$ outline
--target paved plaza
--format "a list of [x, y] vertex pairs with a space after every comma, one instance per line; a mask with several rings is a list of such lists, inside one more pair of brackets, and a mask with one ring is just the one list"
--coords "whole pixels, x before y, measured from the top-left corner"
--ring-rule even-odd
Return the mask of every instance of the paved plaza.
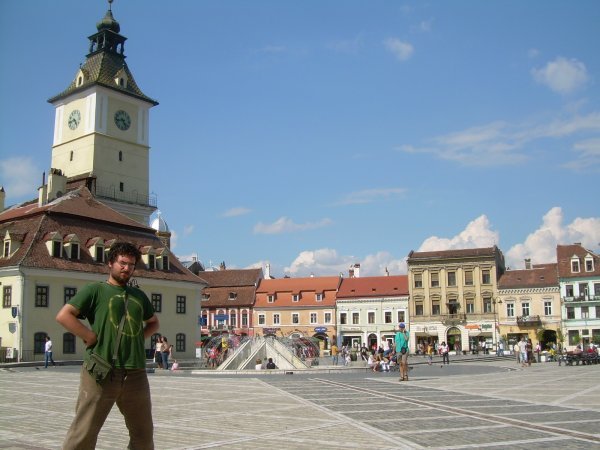
[[[398, 382], [398, 373], [374, 373], [363, 370], [339, 370], [336, 374], [324, 367], [308, 372], [234, 375], [184, 371], [178, 373], [158, 372], [149, 376], [152, 391], [156, 449], [162, 450], [220, 448], [247, 449], [442, 449], [492, 448], [519, 449], [600, 449], [600, 365], [560, 367], [555, 363], [536, 364], [524, 369], [511, 360], [501, 358], [490, 362], [464, 362], [447, 366], [413, 364], [410, 382]], [[73, 416], [79, 375], [77, 366], [51, 368], [19, 367], [0, 369], [0, 449], [58, 449]], [[120, 413], [114, 408], [99, 437], [98, 449], [125, 449], [129, 439]]]

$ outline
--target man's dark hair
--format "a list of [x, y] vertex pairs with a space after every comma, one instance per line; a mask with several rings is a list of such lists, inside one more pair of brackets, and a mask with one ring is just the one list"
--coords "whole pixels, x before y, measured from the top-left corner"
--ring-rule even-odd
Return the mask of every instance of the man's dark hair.
[[115, 242], [110, 248], [108, 255], [108, 259], [110, 263], [114, 263], [117, 260], [118, 256], [129, 256], [135, 258], [136, 264], [141, 258], [141, 253], [139, 249], [134, 244], [127, 242]]

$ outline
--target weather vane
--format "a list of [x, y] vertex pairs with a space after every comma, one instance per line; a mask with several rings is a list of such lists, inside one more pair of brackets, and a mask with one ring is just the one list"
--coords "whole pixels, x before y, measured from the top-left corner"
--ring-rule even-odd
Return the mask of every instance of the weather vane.
[[114, 0], [108, 0], [109, 5], [109, 9], [111, 12], [111, 7]]

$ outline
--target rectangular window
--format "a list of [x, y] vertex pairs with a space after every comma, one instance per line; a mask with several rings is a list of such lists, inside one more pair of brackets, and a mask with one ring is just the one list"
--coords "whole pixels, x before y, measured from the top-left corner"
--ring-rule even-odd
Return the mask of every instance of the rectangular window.
[[185, 352], [186, 350], [186, 338], [185, 334], [181, 333], [176, 334], [176, 338], [175, 351], [178, 352]]
[[588, 293], [588, 287], [587, 283], [580, 283], [579, 286], [579, 294], [580, 298], [584, 298], [587, 297]]
[[567, 307], [566, 310], [567, 315], [567, 319], [575, 319], [575, 308], [573, 307]]
[[357, 312], [353, 312], [352, 315], [352, 324], [357, 325], [360, 323], [360, 314]]
[[124, 192], [124, 183], [122, 182], [120, 182], [119, 187], [120, 192]]
[[317, 302], [321, 302], [323, 299], [323, 294], [321, 293], [316, 293], [315, 296], [315, 298]]
[[347, 324], [347, 313], [343, 312], [344, 313], [340, 313], [340, 324], [344, 325]]
[[482, 270], [482, 284], [491, 284], [491, 277], [490, 270], [486, 269], [484, 270]]
[[550, 301], [545, 301], [544, 304], [544, 314], [547, 316], [551, 316], [552, 314], [552, 302]]
[[96, 246], [95, 249], [95, 255], [96, 253], [95, 261], [101, 263], [105, 262], [104, 261], [104, 247], [102, 246]]
[[422, 273], [415, 273], [414, 276], [414, 287], [417, 288], [421, 288], [423, 287], [422, 282]]
[[441, 311], [440, 307], [440, 303], [439, 302], [436, 302], [432, 303], [432, 315], [440, 315]]
[[515, 305], [512, 303], [508, 303], [506, 306], [506, 311], [507, 317], [514, 317], [515, 315]]
[[158, 293], [152, 293], [151, 296], [151, 302], [155, 312], [158, 313], [162, 312], [162, 294]]
[[293, 302], [299, 302], [300, 298], [300, 295], [298, 294], [293, 294], [292, 299]]
[[274, 314], [273, 317], [273, 324], [275, 325], [279, 325], [280, 323], [280, 315], [278, 314]]
[[61, 257], [62, 251], [61, 253], [62, 247], [62, 243], [59, 241], [52, 241], [52, 256], [57, 257]]
[[422, 303], [419, 303], [415, 304], [415, 315], [419, 316], [423, 316], [424, 314], [423, 304]]
[[49, 299], [49, 287], [47, 286], [36, 286], [36, 291], [35, 306], [38, 307], [48, 307]]
[[231, 311], [229, 315], [229, 325], [233, 327], [237, 327], [237, 316], [236, 311]]
[[368, 323], [371, 324], [375, 324], [375, 312], [371, 311], [370, 311], [366, 314], [368, 315]]
[[9, 257], [10, 253], [10, 241], [5, 241], [4, 244], [4, 251], [3, 255], [5, 258]]
[[267, 299], [268, 303], [274, 303], [275, 299], [275, 295], [271, 295], [273, 294], [269, 295], [268, 294]]
[[155, 255], [151, 254], [149, 254], [148, 257], [148, 267], [150, 270], [154, 270], [155, 268]]
[[186, 297], [184, 296], [177, 296], [176, 299], [176, 313], [179, 314], [185, 314], [186, 312]]
[[474, 285], [473, 284], [473, 272], [469, 270], [464, 272], [465, 284], [465, 285], [470, 286]]
[[474, 306], [474, 302], [470, 301], [466, 303], [466, 313], [473, 314], [475, 311]]
[[456, 273], [455, 271], [451, 271], [447, 273], [447, 282], [450, 287], [456, 286]]
[[568, 284], [566, 285], [565, 286], [565, 293], [566, 297], [574, 297], [574, 289], [573, 285]]
[[292, 313], [291, 320], [292, 318], [292, 324], [299, 324], [299, 314], [297, 313]]
[[71, 246], [71, 253], [70, 255], [71, 259], [78, 259], [79, 257], [79, 245], [76, 243], [72, 243]]
[[397, 322], [405, 322], [405, 311], [402, 310], [397, 312]]
[[68, 332], [63, 334], [63, 353], [66, 354], [74, 354], [76, 351], [76, 336], [71, 333]]
[[595, 317], [596, 319], [600, 319], [600, 306], [595, 306]]
[[258, 317], [258, 324], [261, 325], [265, 325], [266, 322], [265, 318], [265, 314], [259, 314]]
[[315, 324], [318, 323], [317, 314], [318, 313], [310, 313], [310, 322], [311, 324]]
[[325, 312], [324, 315], [324, 322], [327, 324], [331, 324], [332, 320], [332, 313], [329, 312]]
[[12, 287], [10, 286], [4, 286], [3, 289], [3, 308], [10, 308], [12, 305]]
[[483, 301], [483, 309], [484, 313], [492, 313], [493, 311], [491, 298], [484, 298]]
[[64, 304], [65, 304], [69, 301], [75, 296], [77, 292], [77, 288], [71, 287], [65, 287], [64, 290]]
[[392, 323], [392, 312], [390, 311], [385, 311], [384, 314], [384, 323], [388, 324]]
[[588, 306], [585, 306], [581, 307], [581, 318], [584, 319], [588, 319], [589, 317], [589, 308]]
[[580, 272], [579, 260], [577, 259], [575, 259], [571, 261], [571, 266], [572, 272], [576, 273]]
[[594, 296], [600, 296], [600, 283], [594, 283]]
[[530, 314], [530, 304], [527, 302], [525, 302], [521, 304], [522, 310], [522, 315], [525, 316], [529, 316]]
[[435, 272], [434, 272], [430, 274], [431, 282], [431, 287], [438, 287], [440, 286], [439, 281], [439, 273]]
[[593, 262], [593, 260], [589, 259], [585, 261], [586, 272], [590, 272], [594, 271]]

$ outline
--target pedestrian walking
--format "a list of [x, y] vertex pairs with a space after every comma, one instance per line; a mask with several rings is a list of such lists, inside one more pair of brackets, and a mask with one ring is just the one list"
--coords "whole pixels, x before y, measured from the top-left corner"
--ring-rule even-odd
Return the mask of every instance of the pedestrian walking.
[[[127, 285], [142, 255], [136, 245], [123, 242], [114, 242], [110, 248], [108, 255], [109, 276], [106, 282], [97, 282], [89, 284], [82, 289], [58, 312], [56, 319], [65, 329], [83, 340], [86, 347], [86, 353], [80, 375], [80, 385], [74, 418], [63, 443], [62, 450], [95, 449], [99, 433], [115, 402], [124, 418], [129, 432], [128, 449], [154, 449], [152, 409], [150, 391], [146, 370], [145, 341], [158, 331], [159, 322], [149, 299], [141, 289]], [[78, 317], [87, 317], [91, 328], [87, 327]]]
[[440, 346], [440, 350], [442, 357], [443, 365], [449, 364], [449, 346], [443, 341]]
[[45, 368], [48, 368], [48, 364], [50, 361], [54, 367], [56, 365], [53, 359], [52, 342], [49, 335], [46, 336], [45, 349]]
[[333, 365], [338, 365], [339, 359], [339, 350], [336, 344], [334, 342], [331, 348], [332, 364]]

